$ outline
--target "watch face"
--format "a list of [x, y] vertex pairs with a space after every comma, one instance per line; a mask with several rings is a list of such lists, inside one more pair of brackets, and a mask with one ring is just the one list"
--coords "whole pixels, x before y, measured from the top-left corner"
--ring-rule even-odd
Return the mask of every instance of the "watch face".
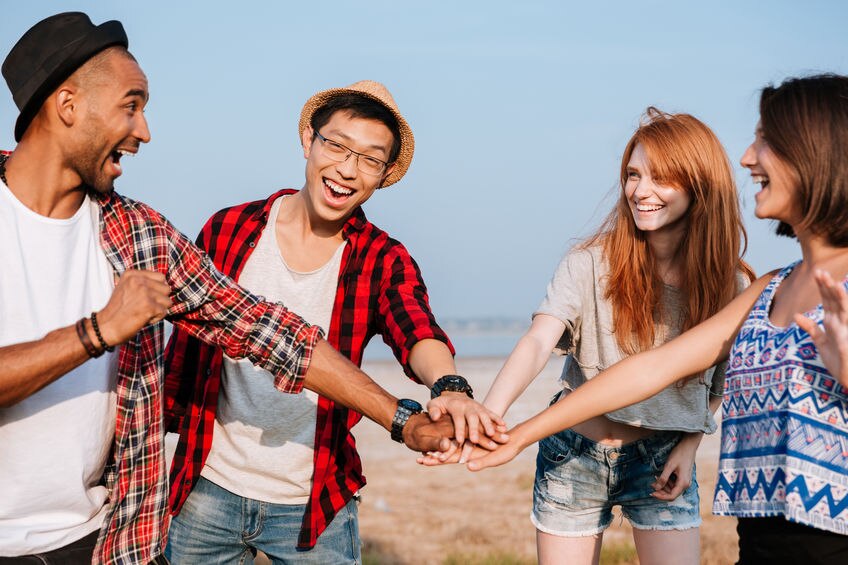
[[467, 382], [462, 377], [456, 376], [447, 376], [442, 378], [446, 386], [447, 385], [455, 387], [462, 387], [467, 386]]
[[416, 413], [420, 413], [423, 409], [422, 405], [414, 400], [408, 399], [399, 399], [398, 403], [399, 407], [405, 408], [411, 412]]

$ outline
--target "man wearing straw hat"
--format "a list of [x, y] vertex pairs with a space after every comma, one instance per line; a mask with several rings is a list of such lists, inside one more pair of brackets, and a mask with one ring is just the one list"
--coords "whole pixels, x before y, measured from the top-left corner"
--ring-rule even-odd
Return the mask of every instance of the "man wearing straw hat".
[[282, 306], [254, 296], [217, 271], [206, 256], [153, 209], [115, 193], [113, 183], [122, 174], [121, 158], [133, 155], [151, 138], [143, 111], [148, 99], [148, 81], [128, 49], [128, 39], [120, 22], [111, 21], [95, 26], [84, 13], [73, 12], [54, 15], [36, 24], [14, 45], [1, 69], [20, 111], [15, 127], [16, 149], [0, 154], [0, 518], [0, 563], [141, 564], [163, 561], [167, 522], [167, 488], [163, 448], [161, 351], [165, 317], [178, 329], [224, 350], [232, 359], [247, 358], [273, 375], [272, 394], [300, 392], [303, 386], [366, 414], [416, 450], [449, 448], [450, 422], [432, 424], [426, 416], [413, 414], [322, 339], [322, 331]]
[[[377, 190], [394, 184], [403, 177], [413, 159], [414, 135], [385, 86], [369, 80], [348, 86], [317, 93], [306, 102], [300, 117], [299, 132], [306, 164], [306, 182], [301, 190], [280, 190], [266, 199], [229, 208], [213, 215], [197, 239], [218, 267], [252, 291], [283, 302], [326, 332], [328, 341], [358, 365], [370, 337], [379, 334], [392, 349], [408, 376], [432, 388], [431, 415], [453, 417], [458, 440], [479, 441], [478, 424], [492, 437], [504, 422], [471, 399], [471, 387], [456, 373], [450, 341], [435, 321], [418, 267], [403, 246], [366, 219], [361, 207]], [[166, 412], [176, 417], [170, 430], [181, 432], [172, 470], [171, 509], [173, 515], [168, 552], [176, 563], [236, 562], [247, 551], [262, 550], [276, 561], [322, 563], [360, 562], [356, 494], [365, 482], [350, 428], [361, 418], [324, 397], [309, 393], [283, 397], [269, 394], [270, 380], [239, 378], [257, 369], [231, 359], [177, 329], [166, 351]], [[410, 404], [407, 409], [420, 412], [421, 405]]]

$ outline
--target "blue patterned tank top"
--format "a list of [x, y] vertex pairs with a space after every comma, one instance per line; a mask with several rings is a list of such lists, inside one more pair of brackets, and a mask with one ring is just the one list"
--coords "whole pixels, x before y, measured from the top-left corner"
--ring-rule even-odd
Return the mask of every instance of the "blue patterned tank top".
[[[848, 534], [848, 392], [827, 371], [810, 336], [794, 323], [785, 328], [774, 327], [768, 317], [774, 294], [779, 285], [800, 262], [796, 262], [780, 271], [765, 288], [743, 324], [730, 352], [724, 395], [720, 463], [713, 509], [716, 514], [746, 517], [783, 516], [792, 521], [840, 534]], [[820, 305], [804, 315], [821, 324], [824, 313]]]

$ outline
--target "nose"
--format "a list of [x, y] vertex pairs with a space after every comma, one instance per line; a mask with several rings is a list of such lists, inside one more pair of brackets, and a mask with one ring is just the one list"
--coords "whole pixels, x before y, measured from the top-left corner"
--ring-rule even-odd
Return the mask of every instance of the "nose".
[[143, 143], [147, 143], [150, 141], [151, 137], [148, 124], [145, 116], [143, 112], [137, 112], [137, 118], [133, 136]]
[[653, 192], [654, 185], [652, 181], [644, 176], [639, 178], [639, 179], [633, 192], [634, 197], [640, 200], [649, 197]]
[[343, 178], [352, 179], [356, 177], [358, 173], [358, 156], [351, 152], [344, 161], [338, 162], [336, 166], [337, 170], [342, 176]]
[[756, 154], [754, 149], [754, 145], [753, 143], [747, 147], [740, 160], [741, 165], [746, 168], [752, 168], [757, 164]]

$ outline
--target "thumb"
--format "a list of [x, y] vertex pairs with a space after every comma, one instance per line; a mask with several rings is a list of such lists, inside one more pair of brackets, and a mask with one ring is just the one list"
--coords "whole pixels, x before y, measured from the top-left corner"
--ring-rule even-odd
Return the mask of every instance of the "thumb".
[[800, 314], [795, 314], [794, 319], [797, 325], [803, 330], [809, 334], [814, 341], [818, 340], [822, 332], [817, 324], [809, 318]]
[[663, 489], [667, 484], [671, 474], [673, 470], [670, 466], [665, 466], [662, 472], [656, 479], [653, 485], [652, 485], [654, 489], [658, 491]]

